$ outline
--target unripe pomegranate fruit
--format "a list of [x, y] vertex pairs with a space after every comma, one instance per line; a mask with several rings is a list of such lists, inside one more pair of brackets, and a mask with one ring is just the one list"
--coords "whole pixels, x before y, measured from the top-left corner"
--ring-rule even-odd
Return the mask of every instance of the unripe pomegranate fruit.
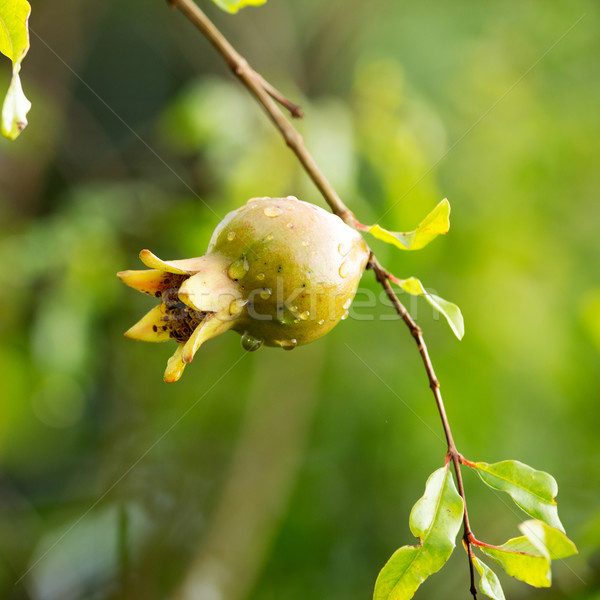
[[174, 339], [180, 344], [167, 366], [164, 378], [169, 383], [177, 380], [202, 343], [229, 329], [242, 333], [242, 346], [250, 352], [265, 344], [289, 350], [317, 339], [332, 329], [347, 313], [368, 260], [368, 249], [362, 237], [338, 217], [314, 205], [289, 197], [285, 198], [255, 198], [226, 216], [214, 231], [206, 254], [202, 257], [164, 262], [146, 249], [140, 253], [141, 261], [152, 270], [119, 272], [118, 276], [129, 286], [161, 299], [161, 303], [124, 334], [128, 338], [156, 342]]

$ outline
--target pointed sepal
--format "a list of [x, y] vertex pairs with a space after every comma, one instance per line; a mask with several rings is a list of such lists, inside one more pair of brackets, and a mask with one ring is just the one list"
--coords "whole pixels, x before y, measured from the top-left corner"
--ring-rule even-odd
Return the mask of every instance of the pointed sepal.
[[225, 319], [221, 314], [209, 314], [194, 331], [183, 347], [181, 359], [184, 363], [188, 363], [192, 361], [195, 354], [203, 343], [223, 333], [232, 327], [234, 319], [230, 318]]
[[142, 319], [125, 332], [124, 336], [130, 339], [148, 342], [162, 342], [171, 339], [170, 332], [166, 326], [163, 317], [165, 317], [165, 305], [161, 303], [148, 312]]
[[182, 359], [182, 356], [184, 344], [179, 344], [173, 355], [169, 358], [163, 378], [166, 383], [173, 383], [179, 380], [185, 368], [186, 364]]
[[192, 258], [186, 259], [165, 261], [159, 258], [147, 249], [141, 251], [139, 256], [142, 263], [152, 269], [166, 271], [172, 273], [186, 275], [194, 274], [199, 271], [202, 260], [203, 257]]

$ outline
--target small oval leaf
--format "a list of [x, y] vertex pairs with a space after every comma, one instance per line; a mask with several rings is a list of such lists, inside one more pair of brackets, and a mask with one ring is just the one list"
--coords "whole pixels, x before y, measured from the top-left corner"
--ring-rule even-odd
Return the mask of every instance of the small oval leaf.
[[473, 556], [473, 563], [480, 575], [479, 588], [483, 594], [495, 600], [505, 600], [505, 598], [502, 587], [496, 574], [488, 566], [475, 556]]
[[558, 516], [556, 503], [554, 499], [558, 492], [558, 487], [554, 478], [548, 473], [536, 470], [529, 466], [514, 460], [507, 460], [492, 464], [477, 462], [472, 465], [476, 470], [483, 482], [494, 489], [508, 493], [516, 504], [529, 515], [546, 523], [551, 526], [565, 532]]
[[403, 250], [418, 250], [424, 247], [439, 235], [448, 233], [450, 225], [449, 219], [450, 211], [450, 205], [447, 199], [444, 199], [424, 218], [414, 231], [406, 232], [391, 232], [377, 225], [371, 226], [366, 230], [378, 239], [391, 244]]
[[436, 572], [446, 563], [454, 548], [456, 535], [461, 526], [463, 511], [463, 502], [455, 487], [448, 465], [433, 472], [427, 481], [424, 495], [417, 502], [412, 509], [409, 522], [412, 533], [421, 540], [417, 546], [404, 546], [395, 552], [380, 572], [375, 585], [374, 600], [406, 600], [412, 597], [422, 582], [432, 574]]
[[256, 6], [264, 4], [267, 0], [213, 0], [213, 2], [223, 10], [232, 14], [237, 13], [239, 9], [243, 8], [243, 7], [252, 5]]
[[456, 305], [436, 295], [432, 294], [425, 289], [422, 284], [417, 278], [412, 277], [404, 280], [394, 278], [393, 281], [409, 294], [423, 296], [427, 302], [445, 317], [453, 332], [460, 341], [464, 335], [464, 320], [460, 308]]

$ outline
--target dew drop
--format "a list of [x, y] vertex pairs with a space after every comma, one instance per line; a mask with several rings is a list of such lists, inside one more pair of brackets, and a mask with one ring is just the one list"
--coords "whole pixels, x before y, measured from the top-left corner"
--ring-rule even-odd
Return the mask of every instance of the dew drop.
[[232, 231], [230, 231], [227, 235], [227, 239], [228, 241], [232, 241], [235, 239], [236, 235], [236, 233]]
[[230, 265], [227, 272], [229, 277], [234, 280], [238, 280], [243, 278], [249, 270], [249, 264], [246, 256], [242, 256]]
[[259, 349], [263, 346], [264, 341], [262, 339], [256, 338], [248, 333], [249, 332], [244, 332], [241, 338], [241, 342], [242, 346], [245, 350], [249, 352], [253, 352]]
[[309, 246], [309, 242], [305, 240], [301, 242], [303, 247], [307, 247]]
[[244, 299], [237, 299], [233, 301], [232, 301], [230, 305], [229, 306], [229, 311], [231, 315], [236, 315], [240, 314], [244, 307], [247, 303], [248, 301]]
[[273, 240], [273, 235], [269, 234], [265, 237], [265, 241], [269, 242]]
[[265, 300], [269, 299], [272, 294], [272, 293], [271, 289], [267, 288], [263, 288], [263, 289], [260, 293], [260, 298], [264, 299]]
[[286, 199], [295, 201], [299, 201], [298, 198], [292, 195], [288, 195]]
[[324, 319], [320, 319], [318, 322], [319, 325], [323, 325], [325, 322], [325, 320]]
[[294, 224], [290, 222], [286, 224], [287, 228], [292, 229], [294, 228]]
[[349, 308], [352, 302], [352, 300], [353, 299], [349, 298], [343, 303], [343, 307], [345, 310]]
[[280, 345], [282, 349], [289, 351], [289, 350], [293, 350], [297, 345], [297, 340], [293, 338], [292, 339], [280, 341]]
[[338, 251], [342, 256], [346, 256], [346, 255], [348, 251], [347, 247], [342, 243], [341, 242], [338, 246]]
[[265, 278], [265, 274], [263, 273], [259, 273], [256, 275], [256, 279], [260, 281], [263, 281]]
[[342, 315], [341, 320], [346, 320], [348, 318], [349, 314], [349, 312], [347, 311]]
[[262, 211], [265, 216], [273, 218], [278, 216], [282, 213], [281, 209], [275, 206], [268, 206]]
[[340, 277], [345, 278], [350, 274], [350, 266], [347, 261], [343, 261], [339, 268], [339, 273]]
[[298, 318], [303, 321], [305, 321], [309, 318], [310, 314], [310, 312], [308, 311], [304, 311], [298, 315]]

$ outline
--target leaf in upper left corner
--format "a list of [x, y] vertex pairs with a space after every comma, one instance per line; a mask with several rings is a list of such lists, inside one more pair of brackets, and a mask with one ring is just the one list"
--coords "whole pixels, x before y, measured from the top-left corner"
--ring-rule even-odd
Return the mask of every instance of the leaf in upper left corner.
[[1, 129], [2, 135], [14, 140], [27, 125], [27, 114], [31, 107], [31, 104], [24, 94], [19, 75], [21, 63], [29, 48], [28, 20], [31, 10], [29, 3], [25, 0], [0, 0], [0, 52], [9, 58], [13, 64], [12, 79], [2, 107]]
[[368, 232], [378, 239], [391, 244], [403, 250], [418, 250], [424, 247], [428, 244], [440, 234], [446, 234], [449, 230], [450, 224], [449, 220], [450, 210], [450, 205], [447, 199], [444, 199], [422, 220], [415, 230], [407, 232], [391, 232], [383, 228], [376, 224], [367, 228]]
[[460, 341], [464, 335], [464, 320], [460, 308], [456, 305], [442, 298], [427, 291], [422, 284], [417, 278], [412, 277], [407, 279], [394, 279], [393, 281], [402, 287], [403, 290], [412, 295], [423, 296], [429, 304], [445, 317], [453, 332]]
[[238, 10], [246, 6], [256, 6], [264, 4], [267, 0], [213, 0], [213, 2], [223, 10], [233, 14], [238, 12]]
[[427, 481], [424, 495], [419, 499], [412, 509], [409, 521], [411, 531], [419, 540], [418, 545], [401, 547], [394, 553], [380, 572], [375, 585], [374, 600], [409, 600], [424, 580], [437, 571], [446, 563], [455, 546], [455, 539], [462, 523], [463, 509], [463, 502], [455, 487], [448, 465], [433, 472]]

